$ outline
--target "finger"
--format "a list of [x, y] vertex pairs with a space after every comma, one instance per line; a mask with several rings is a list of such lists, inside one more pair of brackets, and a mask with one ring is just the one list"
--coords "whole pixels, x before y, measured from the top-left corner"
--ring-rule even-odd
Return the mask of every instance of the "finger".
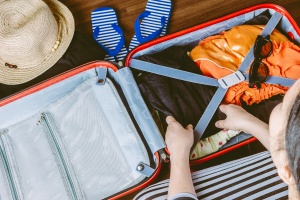
[[166, 121], [166, 122], [168, 125], [173, 122], [177, 122], [175, 118], [172, 116], [167, 116]]
[[232, 105], [231, 104], [227, 105], [223, 104], [219, 106], [220, 111], [226, 115], [228, 114], [228, 107]]
[[220, 111], [226, 114], [226, 112], [227, 108], [226, 110], [227, 105], [223, 105], [225, 104], [219, 106]]
[[193, 126], [194, 125], [190, 124], [185, 128], [189, 131], [193, 131]]
[[226, 128], [224, 126], [225, 124], [225, 120], [220, 120], [216, 122], [215, 125], [217, 128]]

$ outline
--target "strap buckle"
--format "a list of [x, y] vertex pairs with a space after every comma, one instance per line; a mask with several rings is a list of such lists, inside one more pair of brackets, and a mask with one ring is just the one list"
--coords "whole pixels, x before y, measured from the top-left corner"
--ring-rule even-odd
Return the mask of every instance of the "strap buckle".
[[219, 79], [218, 80], [219, 83], [222, 88], [226, 89], [241, 82], [245, 81], [245, 77], [244, 76], [240, 71], [237, 71], [224, 77]]
[[155, 169], [154, 169], [142, 162], [141, 162], [137, 165], [136, 169], [137, 171], [148, 177], [151, 177], [155, 171]]
[[100, 85], [104, 85], [106, 80], [107, 74], [107, 68], [99, 66], [101, 67], [97, 68], [98, 77], [97, 84]]

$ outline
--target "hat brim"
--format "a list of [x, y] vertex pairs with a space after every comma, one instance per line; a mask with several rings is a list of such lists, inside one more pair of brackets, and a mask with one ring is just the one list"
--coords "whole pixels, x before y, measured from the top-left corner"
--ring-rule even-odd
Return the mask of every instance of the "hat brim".
[[54, 65], [63, 55], [65, 53], [71, 42], [74, 34], [75, 28], [75, 24], [73, 16], [69, 9], [65, 5], [60, 2], [56, 0], [45, 0], [45, 3], [48, 5], [56, 19], [58, 24], [62, 28], [59, 28], [61, 39], [60, 43], [57, 49], [52, 53], [41, 63], [36, 66], [33, 66], [29, 68], [10, 68], [6, 66], [4, 62], [0, 60], [0, 83], [11, 85], [16, 85], [24, 83], [29, 81], [35, 78], [43, 73]]

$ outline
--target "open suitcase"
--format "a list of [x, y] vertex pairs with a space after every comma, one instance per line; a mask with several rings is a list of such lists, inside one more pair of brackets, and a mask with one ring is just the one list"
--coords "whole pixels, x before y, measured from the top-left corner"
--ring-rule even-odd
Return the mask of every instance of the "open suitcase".
[[[0, 199], [114, 199], [119, 198], [144, 187], [154, 180], [160, 172], [162, 163], [169, 161], [164, 140], [151, 115], [142, 97], [129, 67], [121, 67], [109, 62], [99, 61], [90, 63], [58, 76], [1, 101], [0, 110]], [[206, 36], [216, 34], [244, 22], [265, 10], [269, 9], [271, 13], [280, 12], [283, 16], [279, 25], [296, 43], [300, 44], [300, 29], [292, 18], [285, 10], [278, 6], [269, 4], [252, 7], [186, 30], [164, 37], [143, 45], [132, 51], [126, 61], [126, 66], [130, 66], [131, 59], [140, 54], [149, 54], [175, 44], [179, 45], [185, 42], [194, 43]], [[255, 138], [250, 137], [242, 141], [236, 140], [228, 147], [204, 158], [193, 160], [190, 164], [198, 164], [230, 151], [255, 140]]]
[[119, 70], [111, 63], [98, 61], [82, 66], [75, 70], [54, 78], [39, 85], [1, 102], [0, 177], [0, 189], [1, 199], [103, 199], [113, 195], [115, 197], [124, 195], [119, 193], [137, 186], [139, 189], [158, 175], [161, 163], [161, 156], [159, 152], [165, 145], [141, 97], [128, 67]]
[[[166, 36], [139, 46], [135, 50], [131, 51], [126, 59], [125, 65], [139, 71], [137, 72], [148, 72], [173, 79], [199, 84], [203, 84], [206, 80], [198, 80], [204, 77], [202, 77], [183, 70], [175, 68], [173, 69], [163, 64], [149, 63], [156, 59], [148, 59], [151, 61], [138, 60], [138, 58], [147, 55], [155, 54], [174, 46], [191, 46], [195, 47], [202, 40], [209, 36], [216, 35], [224, 31], [229, 30], [233, 27], [244, 23], [252, 19], [267, 10], [268, 10], [272, 16], [268, 23], [272, 21], [275, 16], [281, 13], [282, 17], [277, 18], [279, 21], [272, 25], [281, 31], [280, 32], [287, 36], [292, 42], [299, 46], [300, 42], [300, 29], [288, 12], [278, 5], [270, 4], [261, 4], [250, 7], [231, 14], [185, 30], [172, 34]], [[190, 164], [195, 165], [227, 153], [235, 149], [248, 144], [257, 140], [252, 135], [245, 133], [241, 133], [231, 139], [216, 152], [199, 159], [191, 159]], [[239, 69], [244, 75], [248, 75], [240, 68], [244, 67], [244, 71], [249, 67], [253, 59], [253, 54], [251, 59], [249, 59], [253, 50], [251, 48]], [[270, 77], [266, 80], [273, 84], [276, 83], [287, 86], [291, 85], [291, 80], [274, 80], [279, 77]], [[205, 112], [216, 109], [220, 103], [221, 99], [218, 99], [216, 104], [209, 108], [206, 108]], [[196, 127], [194, 131], [203, 132], [203, 130], [198, 131]], [[200, 119], [197, 125], [198, 127], [202, 119]], [[265, 33], [264, 29], [261, 34]], [[210, 86], [212, 84], [206, 84]], [[173, 89], [176, 90], [175, 86]]]

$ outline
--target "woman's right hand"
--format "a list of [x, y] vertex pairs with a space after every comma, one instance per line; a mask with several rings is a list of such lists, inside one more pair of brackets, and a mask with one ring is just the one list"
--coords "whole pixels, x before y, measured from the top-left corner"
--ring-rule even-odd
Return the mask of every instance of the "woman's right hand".
[[175, 157], [177, 158], [183, 162], [183, 160], [188, 160], [189, 158], [190, 150], [193, 144], [194, 138], [193, 131], [193, 127], [191, 124], [186, 127], [186, 129], [182, 127], [182, 125], [178, 122], [177, 122], [175, 118], [171, 116], [166, 117], [166, 121], [168, 125], [166, 133], [166, 142], [169, 153], [170, 152], [171, 156], [171, 160]]
[[222, 105], [219, 107], [222, 112], [226, 114], [226, 116], [227, 116], [225, 120], [220, 120], [215, 123], [215, 126], [219, 128], [225, 129], [236, 130], [240, 130], [244, 132], [251, 133], [251, 127], [255, 124], [258, 119], [246, 111], [240, 106], [234, 105], [235, 104], [231, 104], [227, 105]]

